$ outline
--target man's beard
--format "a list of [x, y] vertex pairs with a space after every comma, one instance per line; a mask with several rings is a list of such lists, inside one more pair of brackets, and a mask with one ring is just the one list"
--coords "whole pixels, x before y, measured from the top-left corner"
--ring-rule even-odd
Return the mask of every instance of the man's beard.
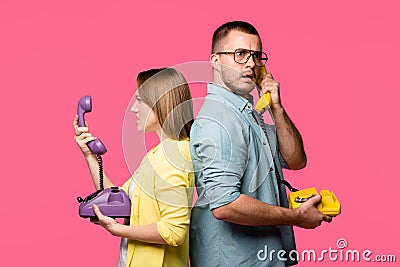
[[228, 88], [231, 91], [236, 94], [247, 97], [250, 93], [255, 87], [255, 83], [253, 82], [245, 82], [244, 79], [243, 75], [241, 72], [234, 69], [226, 66], [222, 66], [221, 69], [220, 76], [221, 74], [221, 79]]

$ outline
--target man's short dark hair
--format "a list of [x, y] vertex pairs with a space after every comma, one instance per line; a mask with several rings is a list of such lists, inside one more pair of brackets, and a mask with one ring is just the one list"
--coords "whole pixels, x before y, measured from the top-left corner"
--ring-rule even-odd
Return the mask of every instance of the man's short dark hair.
[[252, 34], [256, 35], [260, 38], [258, 31], [256, 30], [254, 26], [247, 22], [241, 21], [232, 21], [226, 23], [222, 25], [214, 32], [212, 40], [212, 53], [219, 52], [215, 50], [220, 44], [223, 39], [227, 37], [228, 34], [232, 31], [240, 31], [248, 34]]

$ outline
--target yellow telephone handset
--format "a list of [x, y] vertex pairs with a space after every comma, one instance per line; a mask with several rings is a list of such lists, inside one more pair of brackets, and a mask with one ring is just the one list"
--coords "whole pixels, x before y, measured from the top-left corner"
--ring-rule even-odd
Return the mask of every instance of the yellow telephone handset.
[[[272, 102], [271, 97], [271, 95], [268, 91], [267, 93], [261, 96], [257, 102], [255, 108], [258, 112], [261, 112], [266, 109], [270, 109], [268, 108], [270, 107]], [[260, 76], [258, 80], [257, 81], [257, 85], [259, 88], [262, 86], [260, 85], [263, 78], [266, 74], [267, 73], [266, 70], [265, 65], [260, 68]]]

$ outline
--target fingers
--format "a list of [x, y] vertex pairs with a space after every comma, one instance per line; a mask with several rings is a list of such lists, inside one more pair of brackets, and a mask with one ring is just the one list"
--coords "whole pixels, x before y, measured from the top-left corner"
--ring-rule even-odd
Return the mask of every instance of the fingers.
[[[308, 204], [311, 205], [315, 207], [321, 202], [322, 198], [322, 196], [320, 195], [316, 195], [309, 199], [306, 203], [310, 203]], [[321, 221], [320, 221], [319, 225], [324, 221], [330, 223], [332, 221], [332, 217], [321, 213], [322, 215]]]
[[74, 129], [78, 128], [78, 115], [75, 115], [75, 117], [73, 123]]
[[78, 116], [76, 116], [73, 123], [74, 128], [75, 132], [75, 136], [79, 136], [83, 133], [90, 133], [88, 127], [79, 127], [77, 123], [78, 119]]
[[317, 204], [321, 202], [322, 198], [322, 196], [320, 195], [316, 195], [312, 197], [308, 200], [307, 199], [306, 204], [307, 202], [311, 204], [310, 205], [316, 206]]
[[79, 127], [78, 124], [78, 115], [76, 115], [73, 122], [73, 126], [75, 130], [75, 135], [77, 135], [77, 136], [84, 132], [89, 132], [89, 130], [88, 125], [86, 119], [85, 121], [85, 125], [87, 126], [83, 127]]
[[79, 132], [79, 134], [77, 135], [75, 135], [78, 140], [83, 140], [87, 138], [92, 138], [90, 137], [97, 138], [95, 137], [89, 132]]
[[[80, 146], [85, 145], [86, 145], [90, 142], [97, 139], [97, 137], [92, 136], [79, 140], [77, 140], [77, 141]], [[79, 138], [78, 136], [77, 138]]]
[[268, 71], [264, 77], [266, 77], [270, 79], [273, 79], [272, 73], [269, 72]]
[[92, 217], [90, 218], [90, 222], [91, 222], [97, 225], [100, 225], [100, 219], [105, 216], [101, 213], [101, 212], [97, 205], [93, 204], [92, 207], [96, 216], [97, 217]]
[[79, 136], [83, 133], [89, 133], [89, 129], [86, 127], [79, 127], [75, 129], [75, 136]]
[[301, 204], [305, 209], [309, 209], [311, 207], [317, 208], [315, 207], [321, 202], [322, 198], [320, 195], [316, 195], [311, 197], [308, 200]]
[[92, 135], [92, 134], [88, 132], [84, 132], [84, 133], [75, 134], [74, 138], [78, 145], [82, 147], [83, 146], [87, 144], [87, 143], [97, 139], [97, 137], [93, 136]]
[[99, 221], [97, 217], [90, 217], [90, 222], [95, 223], [93, 224], [99, 225]]
[[101, 213], [101, 212], [97, 205], [93, 204], [93, 207], [92, 205], [95, 214], [96, 214], [97, 217], [99, 221], [105, 216]]
[[73, 122], [74, 130], [75, 130], [74, 139], [77, 144], [85, 156], [93, 154], [93, 152], [88, 148], [87, 144], [92, 141], [96, 140], [97, 138], [91, 134], [88, 127], [86, 122], [86, 127], [79, 127], [78, 124], [78, 116], [76, 115]]
[[268, 92], [272, 93], [279, 90], [280, 84], [278, 81], [274, 80], [272, 74], [268, 72], [264, 77], [261, 83], [261, 90], [264, 94]]
[[322, 199], [321, 195], [315, 195], [307, 200], [305, 203], [301, 204], [299, 208], [297, 208], [303, 212], [299, 213], [301, 214], [300, 221], [303, 221], [301, 222], [300, 226], [307, 229], [313, 229], [320, 226], [323, 223], [321, 222], [325, 222], [329, 223], [332, 221], [332, 217], [322, 213], [317, 209], [317, 205], [320, 203]]
[[112, 234], [115, 235], [114, 228], [113, 226], [117, 225], [118, 223], [112, 218], [102, 214], [98, 206], [94, 204], [92, 205], [93, 209], [98, 219], [97, 221], [94, 221], [94, 223], [99, 225], [103, 227]]
[[261, 82], [262, 87], [267, 87], [271, 89], [275, 88], [280, 86], [280, 83], [279, 82], [272, 79], [266, 78]]
[[331, 223], [333, 218], [331, 216], [325, 215], [324, 214], [323, 221], [330, 223], [330, 221]]

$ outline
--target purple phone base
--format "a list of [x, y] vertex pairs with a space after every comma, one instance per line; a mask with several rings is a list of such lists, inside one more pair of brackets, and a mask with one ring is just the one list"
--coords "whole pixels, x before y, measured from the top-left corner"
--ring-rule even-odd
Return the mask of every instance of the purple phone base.
[[97, 205], [102, 213], [103, 214], [109, 217], [116, 218], [130, 218], [131, 207], [131, 203], [129, 198], [125, 191], [116, 187], [110, 187], [112, 188], [107, 188], [101, 191], [100, 190], [87, 197], [81, 204], [79, 208], [79, 213], [80, 217], [87, 218], [93, 218], [97, 217], [93, 209], [93, 204]]

